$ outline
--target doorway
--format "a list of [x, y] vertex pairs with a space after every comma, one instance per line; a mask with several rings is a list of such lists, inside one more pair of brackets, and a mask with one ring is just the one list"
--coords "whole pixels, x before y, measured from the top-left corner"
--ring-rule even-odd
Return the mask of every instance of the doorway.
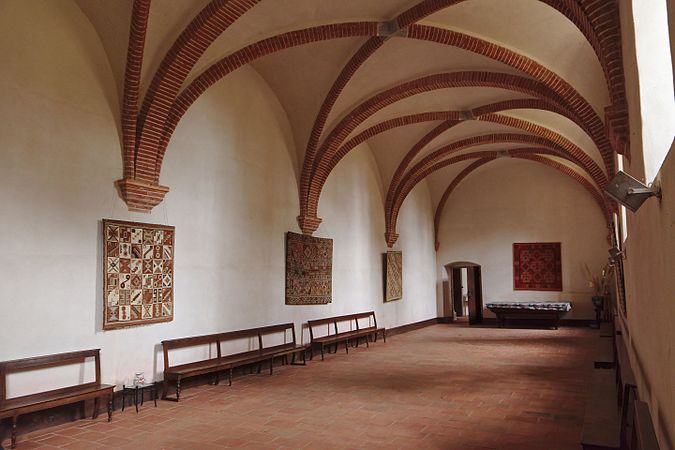
[[482, 323], [483, 317], [482, 281], [481, 266], [477, 264], [469, 262], [458, 262], [445, 265], [448, 276], [450, 282], [449, 297], [444, 303], [444, 316], [449, 317], [453, 317], [453, 321], [462, 321], [467, 320], [470, 325]]

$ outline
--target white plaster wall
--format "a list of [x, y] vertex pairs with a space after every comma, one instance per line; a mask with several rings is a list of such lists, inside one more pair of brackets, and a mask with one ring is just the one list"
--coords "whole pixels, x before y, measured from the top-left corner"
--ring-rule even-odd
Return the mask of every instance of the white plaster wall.
[[[437, 254], [437, 268], [439, 280], [448, 280], [444, 265], [459, 261], [469, 261], [482, 265], [483, 298], [485, 303], [493, 301], [573, 301], [573, 310], [565, 316], [571, 319], [592, 319], [594, 314], [590, 299], [592, 295], [584, 271], [584, 264], [597, 271], [606, 263], [607, 231], [604, 219], [595, 201], [586, 190], [568, 177], [549, 167], [534, 162], [504, 158], [485, 165], [459, 184], [447, 201], [440, 224], [439, 233], [440, 248]], [[561, 242], [563, 292], [529, 291], [514, 291], [513, 286], [513, 265], [512, 246], [513, 242]], [[494, 317], [490, 311], [484, 310], [485, 317]], [[443, 295], [439, 286], [438, 295]]]
[[650, 199], [635, 213], [628, 212], [628, 235], [625, 245], [626, 259], [624, 263], [627, 312], [624, 318], [628, 326], [628, 333], [624, 333], [629, 351], [632, 367], [636, 375], [641, 400], [648, 402], [661, 448], [675, 448], [675, 327], [675, 248], [675, 144], [671, 149], [657, 177], [662, 186], [663, 200]]
[[[148, 377], [159, 377], [163, 369], [159, 343], [163, 339], [293, 321], [299, 336], [301, 324], [314, 317], [375, 309], [382, 325], [391, 327], [435, 317], [432, 217], [428, 192], [415, 193], [402, 215], [404, 263], [415, 269], [404, 277], [405, 300], [383, 305], [381, 255], [385, 250], [382, 194], [376, 167], [367, 146], [355, 151], [341, 163], [326, 184], [319, 211], [324, 221], [316, 235], [334, 238], [333, 303], [327, 306], [299, 307], [284, 305], [284, 232], [297, 230], [297, 171], [287, 119], [275, 96], [252, 69], [241, 69], [216, 86], [194, 104], [177, 129], [164, 160], [161, 183], [171, 188], [164, 202], [150, 214], [129, 213], [114, 189], [114, 181], [122, 176], [121, 157], [115, 89], [105, 55], [89, 23], [75, 6], [65, 2], [11, 1], [0, 4], [0, 99], [0, 247], [0, 360], [97, 347], [102, 349], [102, 381], [120, 384], [140, 370]], [[173, 322], [105, 332], [101, 331], [102, 283], [100, 219], [104, 217], [176, 225], [175, 317]], [[40, 388], [54, 375], [39, 374], [13, 382], [9, 392], [16, 395]]]

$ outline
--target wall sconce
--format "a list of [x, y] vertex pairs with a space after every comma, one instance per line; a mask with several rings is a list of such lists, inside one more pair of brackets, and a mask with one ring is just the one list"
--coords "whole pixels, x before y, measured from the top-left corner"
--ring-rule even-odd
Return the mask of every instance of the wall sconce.
[[614, 265], [624, 258], [624, 253], [621, 251], [616, 247], [613, 247], [608, 250], [609, 255], [608, 260], [608, 261], [610, 265]]
[[650, 197], [655, 196], [660, 199], [661, 197], [661, 192], [660, 188], [646, 185], [622, 171], [619, 171], [616, 175], [607, 185], [604, 189], [604, 192], [613, 199], [621, 204], [633, 212], [636, 212], [645, 201]]

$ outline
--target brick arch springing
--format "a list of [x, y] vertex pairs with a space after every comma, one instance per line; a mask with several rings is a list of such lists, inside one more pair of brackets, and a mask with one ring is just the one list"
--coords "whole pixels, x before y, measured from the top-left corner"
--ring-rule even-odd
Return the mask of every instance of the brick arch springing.
[[[513, 155], [514, 158], [525, 159], [541, 163], [555, 169], [571, 178], [585, 188], [594, 199], [601, 211], [609, 230], [611, 226], [612, 220], [612, 213], [603, 197], [593, 185], [584, 177], [570, 167], [539, 155], [533, 152], [529, 154], [520, 153], [522, 154]], [[471, 173], [481, 166], [496, 159], [493, 157], [479, 159], [471, 164], [460, 172], [451, 182], [444, 192], [437, 206], [434, 217], [434, 225], [435, 247], [437, 251], [440, 245], [439, 234], [440, 220], [448, 198], [460, 182], [464, 179]], [[393, 229], [395, 233], [395, 224], [393, 224]]]
[[136, 158], [135, 177], [150, 182], [158, 183], [158, 177], [154, 165], [160, 134], [168, 115], [169, 107], [175, 100], [190, 72], [199, 59], [215, 39], [223, 33], [226, 29], [261, 0], [212, 0], [200, 11], [179, 36], [166, 54], [152, 80], [142, 106], [138, 123], [137, 154]]

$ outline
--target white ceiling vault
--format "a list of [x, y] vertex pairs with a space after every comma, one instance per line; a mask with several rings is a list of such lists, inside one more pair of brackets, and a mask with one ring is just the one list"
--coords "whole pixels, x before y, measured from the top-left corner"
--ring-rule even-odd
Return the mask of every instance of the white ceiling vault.
[[585, 187], [609, 220], [612, 210], [601, 189], [614, 172], [614, 153], [624, 153], [628, 142], [617, 1], [571, 0], [240, 0], [75, 0], [100, 36], [120, 92], [124, 141], [124, 174], [118, 185], [130, 209], [148, 211], [161, 202], [169, 187], [159, 185], [162, 158], [181, 117], [205, 90], [245, 64], [259, 72], [275, 93], [289, 117], [301, 169], [299, 225], [304, 233], [312, 234], [322, 221], [315, 215], [323, 183], [345, 154], [365, 142], [375, 155], [386, 195], [386, 240], [391, 247], [396, 240], [396, 218], [407, 193], [421, 180], [426, 180], [436, 207], [450, 186], [471, 175], [472, 170], [500, 156], [539, 162], [567, 174]]

